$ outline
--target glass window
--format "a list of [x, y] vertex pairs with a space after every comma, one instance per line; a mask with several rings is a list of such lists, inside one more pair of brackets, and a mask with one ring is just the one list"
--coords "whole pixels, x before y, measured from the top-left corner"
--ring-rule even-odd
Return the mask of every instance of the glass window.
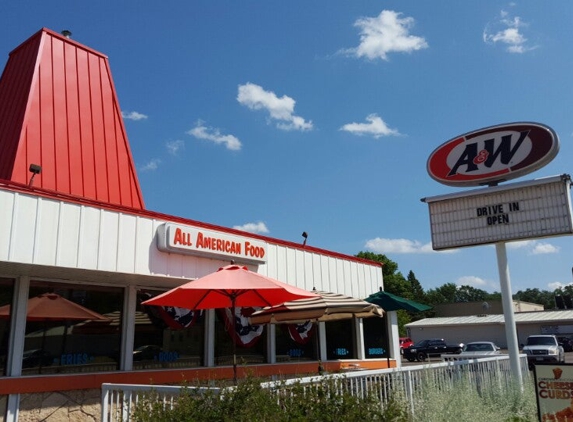
[[38, 281], [31, 281], [28, 301], [24, 351], [22, 359], [22, 374], [37, 374], [103, 371], [118, 369], [118, 354], [121, 330], [120, 324], [123, 299], [123, 289], [114, 287], [79, 285]]
[[373, 318], [369, 318], [363, 319], [363, 329], [364, 337], [365, 357], [368, 359], [385, 358], [389, 358], [388, 349], [388, 340], [386, 322], [386, 318], [371, 317]]
[[200, 367], [204, 361], [204, 334], [205, 330], [203, 312], [199, 311], [194, 312], [188, 309], [166, 306], [144, 306], [140, 303], [163, 292], [144, 290], [139, 290], [136, 311], [136, 318], [133, 357], [133, 369]]
[[317, 345], [318, 337], [316, 324], [310, 322], [299, 324], [277, 324], [276, 329], [276, 358], [277, 362], [296, 361], [317, 360]]
[[216, 365], [232, 365], [233, 361], [233, 341], [235, 342], [237, 359], [236, 361], [238, 365], [258, 364], [268, 362], [266, 351], [266, 330], [264, 330], [264, 325], [249, 325], [248, 316], [250, 316], [255, 309], [247, 306], [242, 308], [236, 308], [235, 318], [232, 318], [231, 309], [216, 309], [215, 334], [215, 361]]
[[346, 359], [356, 359], [356, 349], [354, 343], [354, 336], [355, 331], [352, 319], [327, 322], [326, 323], [327, 360]]
[[11, 307], [10, 305], [12, 300], [14, 287], [14, 279], [0, 278], [0, 376], [6, 376], [6, 370], [9, 338], [10, 322], [10, 311]]

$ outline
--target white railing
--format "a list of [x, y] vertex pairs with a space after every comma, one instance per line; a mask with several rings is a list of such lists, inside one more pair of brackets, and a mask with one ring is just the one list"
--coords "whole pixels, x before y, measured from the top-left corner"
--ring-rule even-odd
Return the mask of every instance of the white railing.
[[[444, 362], [381, 370], [366, 370], [327, 375], [298, 378], [261, 383], [263, 387], [274, 389], [287, 389], [291, 386], [318, 383], [327, 379], [336, 381], [334, 384], [338, 391], [342, 390], [363, 398], [368, 394], [376, 394], [383, 407], [396, 393], [403, 396], [411, 404], [411, 411], [415, 412], [414, 405], [424, 386], [430, 384], [445, 390], [452, 387], [456, 381], [464, 377], [468, 378], [476, 389], [486, 389], [490, 386], [509, 387], [515, 380], [511, 373], [508, 355], [495, 357]], [[170, 408], [185, 388], [200, 393], [208, 391], [219, 393], [222, 389], [206, 387], [191, 387], [147, 385], [113, 384], [102, 384], [102, 393], [101, 418], [102, 422], [129, 421], [136, 404], [146, 395], [152, 392], [155, 400], [160, 400], [166, 408]], [[523, 380], [530, 379], [526, 355], [520, 355]]]

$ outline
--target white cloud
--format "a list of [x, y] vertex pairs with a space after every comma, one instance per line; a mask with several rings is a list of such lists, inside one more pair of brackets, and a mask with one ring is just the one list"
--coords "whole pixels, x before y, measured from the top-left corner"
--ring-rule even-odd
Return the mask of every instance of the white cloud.
[[557, 247], [548, 243], [537, 242], [533, 248], [530, 253], [533, 255], [548, 254], [558, 253], [559, 251], [559, 247]]
[[[510, 249], [519, 249], [531, 247], [536, 243], [534, 240], [526, 240], [522, 241], [518, 241], [510, 242], [506, 243], [507, 248]], [[494, 246], [496, 245], [491, 245]]]
[[149, 118], [148, 117], [148, 116], [135, 111], [130, 112], [126, 112], [122, 111], [122, 117], [125, 119], [137, 121], [145, 119]]
[[491, 283], [485, 280], [475, 276], [462, 276], [456, 280], [456, 285], [461, 286], [471, 286], [476, 288], [480, 288], [487, 287], [491, 285]]
[[269, 233], [269, 231], [267, 227], [264, 222], [259, 222], [255, 223], [247, 223], [243, 225], [239, 226], [234, 226], [233, 228], [238, 230], [247, 231], [245, 232], [264, 234]]
[[523, 53], [531, 50], [537, 47], [527, 45], [527, 39], [520, 30], [528, 26], [518, 16], [511, 18], [508, 12], [502, 10], [499, 19], [487, 25], [483, 32], [483, 40], [485, 43], [492, 44], [500, 43], [506, 45], [506, 50], [511, 53]]
[[224, 135], [220, 133], [219, 129], [204, 126], [204, 122], [198, 121], [195, 128], [191, 129], [187, 133], [199, 139], [211, 141], [217, 144], [224, 144], [228, 150], [240, 150], [242, 146], [240, 140], [236, 137], [232, 135]]
[[184, 148], [184, 142], [181, 140], [176, 140], [174, 141], [167, 141], [166, 143], [166, 147], [168, 151], [171, 155], [177, 155], [180, 149]]
[[146, 164], [140, 167], [140, 171], [145, 172], [152, 171], [156, 170], [161, 162], [161, 160], [159, 159], [152, 159]]
[[542, 242], [535, 240], [527, 240], [521, 241], [509, 242], [506, 244], [508, 249], [516, 250], [517, 249], [522, 249], [527, 251], [528, 255], [536, 255], [558, 253], [560, 250], [560, 248], [551, 244], [546, 242]]
[[568, 286], [571, 286], [573, 283], [569, 283], [567, 284], [559, 282], [551, 282], [553, 283], [548, 283], [547, 285], [551, 292], [557, 289], [562, 289]]
[[384, 121], [380, 117], [375, 114], [371, 114], [366, 117], [367, 123], [349, 123], [342, 126], [339, 130], [346, 131], [358, 135], [370, 135], [376, 138], [383, 136], [396, 136], [401, 134], [395, 129], [390, 129]]
[[342, 52], [359, 57], [365, 57], [371, 60], [378, 59], [388, 60], [387, 53], [400, 52], [405, 52], [407, 53], [421, 49], [428, 48], [428, 44], [424, 38], [412, 35], [410, 35], [409, 30], [414, 24], [414, 19], [410, 17], [401, 17], [402, 14], [391, 10], [384, 10], [376, 17], [366, 17], [358, 19], [353, 25], [360, 28], [360, 43], [358, 47], [345, 50]]
[[365, 248], [370, 251], [382, 254], [393, 253], [402, 253], [406, 254], [419, 253], [428, 253], [433, 252], [431, 243], [422, 244], [421, 242], [404, 239], [397, 239], [375, 238], [366, 242]]
[[311, 130], [313, 127], [312, 121], [307, 121], [302, 117], [294, 115], [295, 100], [285, 95], [279, 98], [273, 91], [265, 91], [261, 86], [251, 83], [247, 83], [238, 87], [238, 92], [237, 101], [241, 104], [253, 110], [266, 110], [269, 114], [271, 119], [277, 121], [277, 128], [284, 130], [298, 130], [302, 131]]

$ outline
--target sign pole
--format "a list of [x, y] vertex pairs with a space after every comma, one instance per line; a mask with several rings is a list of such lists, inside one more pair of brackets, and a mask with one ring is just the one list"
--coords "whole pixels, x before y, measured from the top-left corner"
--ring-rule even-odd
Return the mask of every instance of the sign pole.
[[523, 389], [523, 383], [520, 362], [516, 327], [514, 315], [511, 287], [505, 242], [500, 242], [496, 244], [496, 251], [498, 267], [505, 324], [506, 339], [507, 344], [511, 371], [519, 386]]

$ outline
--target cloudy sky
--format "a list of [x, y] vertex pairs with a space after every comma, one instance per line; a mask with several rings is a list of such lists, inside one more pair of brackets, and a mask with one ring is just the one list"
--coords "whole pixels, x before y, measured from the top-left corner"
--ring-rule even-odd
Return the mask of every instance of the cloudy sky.
[[[520, 181], [572, 172], [573, 84], [571, 76], [573, 3], [568, 0], [542, 2], [382, 1], [199, 1], [154, 2], [150, 1], [84, 2], [67, 1], [1, 2], [0, 11], [0, 61], [2, 69], [10, 51], [41, 28], [71, 31], [73, 39], [108, 56], [147, 209], [301, 243], [303, 230], [308, 233], [308, 245], [351, 255], [364, 250], [388, 255], [405, 275], [412, 269], [426, 290], [447, 283], [466, 284], [489, 291], [500, 291], [494, 246], [482, 246], [442, 252], [432, 250], [427, 204], [419, 199], [466, 190], [442, 185], [427, 176], [426, 161], [436, 147], [462, 133], [507, 122], [532, 121], [550, 125], [560, 137], [561, 151], [549, 165], [514, 181]], [[552, 289], [572, 282], [573, 237], [567, 236], [508, 243], [508, 257], [513, 291], [529, 288]]]

